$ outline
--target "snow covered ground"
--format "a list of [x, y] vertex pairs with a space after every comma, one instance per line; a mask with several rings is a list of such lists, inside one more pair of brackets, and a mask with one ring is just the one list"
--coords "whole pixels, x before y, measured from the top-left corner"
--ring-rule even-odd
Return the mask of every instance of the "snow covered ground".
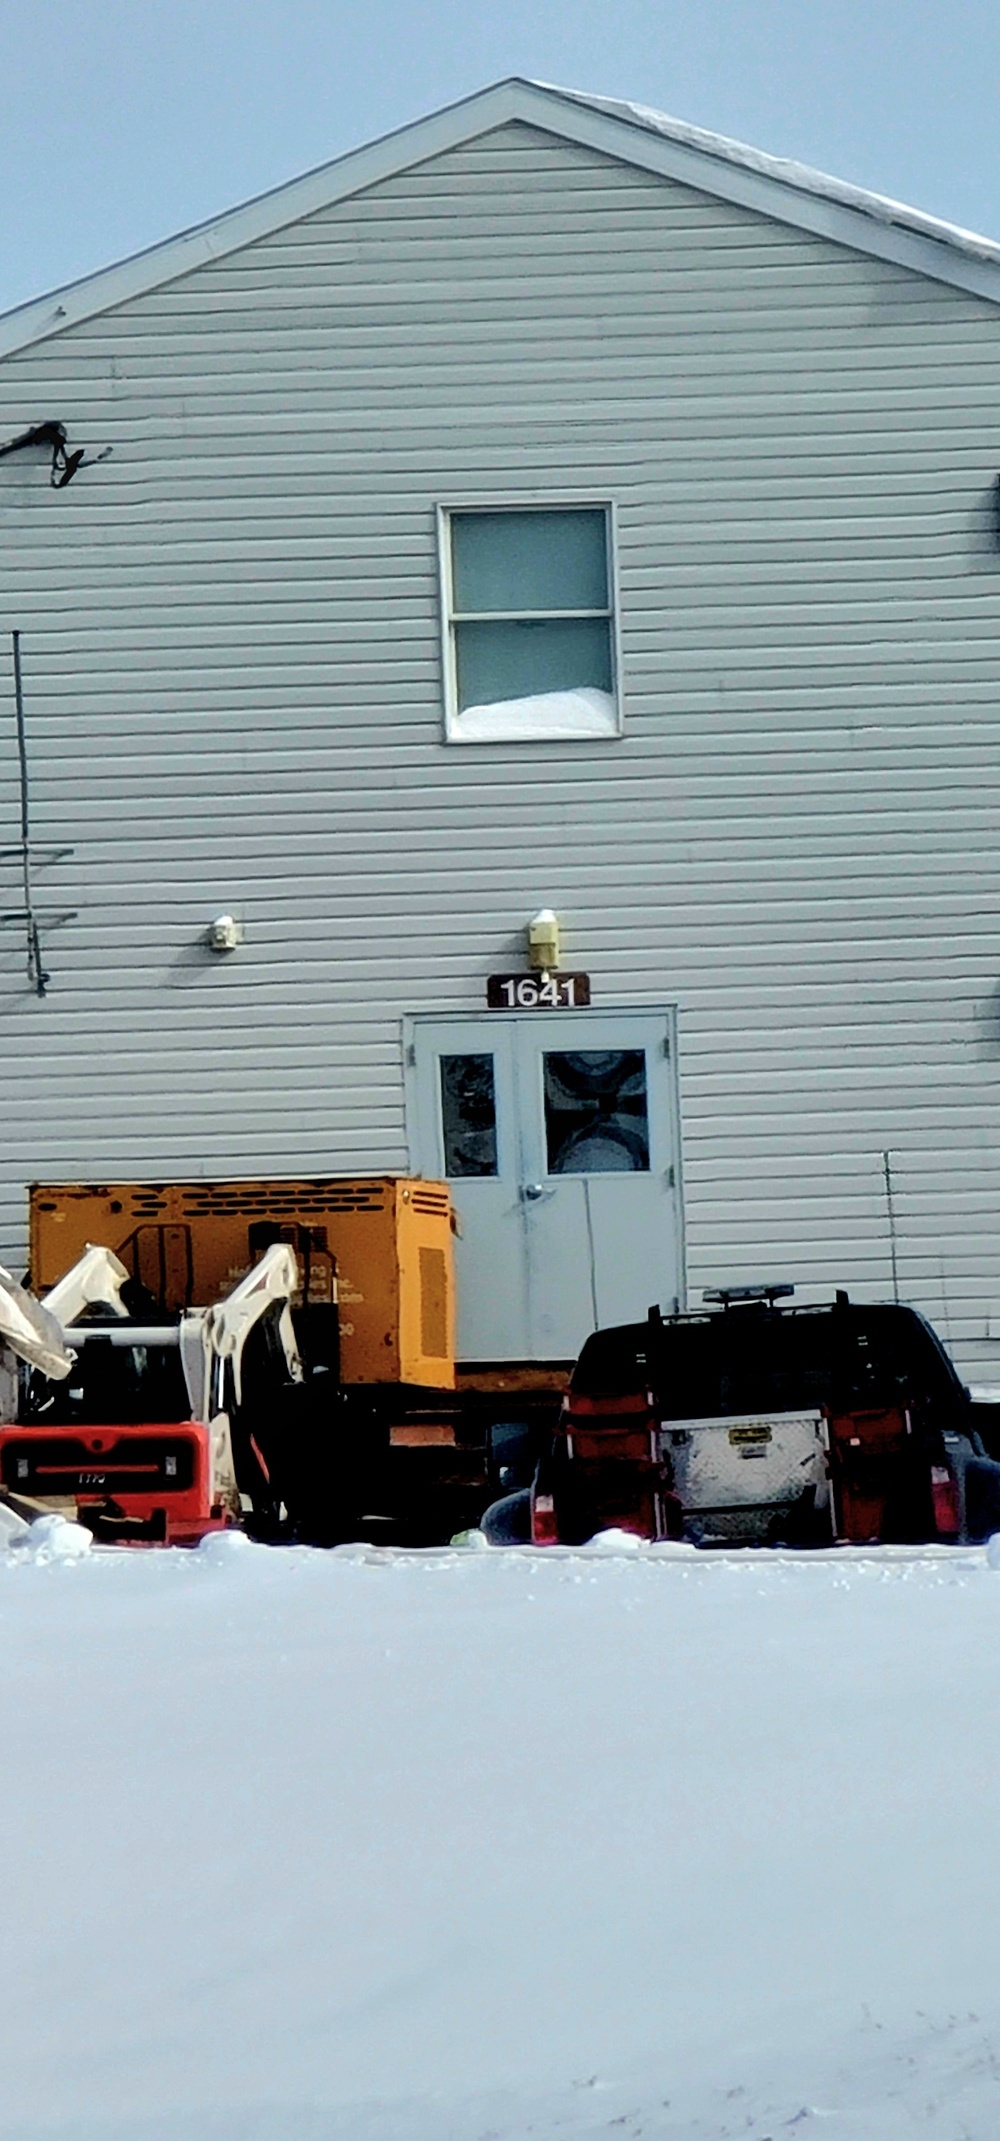
[[191, 1552], [94, 1552], [75, 1559], [0, 1551], [0, 2133], [36, 2141], [533, 2141], [721, 2141], [721, 2137], [981, 2141], [1000, 2133], [1000, 1576], [983, 1549], [795, 1558], [778, 1553], [711, 1556], [671, 1547], [618, 1553], [271, 1551], [236, 1539]]

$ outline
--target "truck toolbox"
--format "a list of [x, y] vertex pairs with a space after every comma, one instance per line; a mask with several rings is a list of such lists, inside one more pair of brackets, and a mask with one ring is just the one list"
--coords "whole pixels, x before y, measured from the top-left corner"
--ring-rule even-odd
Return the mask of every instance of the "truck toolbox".
[[813, 1489], [812, 1508], [828, 1506], [823, 1418], [819, 1409], [665, 1421], [660, 1432], [662, 1454], [671, 1466], [675, 1490], [684, 1512], [686, 1535], [693, 1539], [765, 1541], [801, 1506], [804, 1490]]

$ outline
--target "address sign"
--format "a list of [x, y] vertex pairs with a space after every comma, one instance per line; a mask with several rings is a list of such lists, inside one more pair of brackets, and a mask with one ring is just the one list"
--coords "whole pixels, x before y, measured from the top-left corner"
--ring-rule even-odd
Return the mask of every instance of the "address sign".
[[564, 973], [554, 971], [547, 973], [496, 974], [487, 978], [487, 1008], [497, 1010], [558, 1010], [590, 1007], [590, 976], [583, 973]]

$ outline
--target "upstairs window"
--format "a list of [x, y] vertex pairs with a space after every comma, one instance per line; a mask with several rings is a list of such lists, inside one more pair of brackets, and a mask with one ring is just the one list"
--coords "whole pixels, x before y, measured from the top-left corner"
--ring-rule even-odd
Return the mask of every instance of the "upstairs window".
[[510, 741], [613, 736], [620, 728], [611, 542], [611, 514], [604, 505], [558, 508], [451, 510], [442, 515], [447, 735], [454, 741]]

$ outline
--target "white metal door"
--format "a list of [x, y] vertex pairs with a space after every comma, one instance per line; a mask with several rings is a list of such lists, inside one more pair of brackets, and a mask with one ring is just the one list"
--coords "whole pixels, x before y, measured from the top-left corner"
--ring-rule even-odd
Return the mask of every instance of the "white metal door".
[[412, 1020], [407, 1029], [411, 1160], [417, 1173], [448, 1179], [461, 1231], [456, 1244], [459, 1358], [470, 1360], [561, 1360], [573, 1358], [593, 1327], [642, 1318], [653, 1299], [670, 1309], [682, 1294], [682, 1238], [672, 1020], [668, 1013], [628, 1012]]
[[641, 1318], [653, 1300], [670, 1309], [681, 1293], [673, 1065], [669, 1022], [662, 1014], [586, 1014], [518, 1019], [515, 1048], [526, 1243], [529, 1358], [573, 1358], [590, 1329]]
[[469, 1360], [526, 1359], [527, 1279], [512, 1035], [507, 1021], [473, 1019], [414, 1021], [408, 1037], [408, 1106], [411, 1160], [415, 1173], [449, 1182], [459, 1231], [455, 1243], [459, 1358]]

